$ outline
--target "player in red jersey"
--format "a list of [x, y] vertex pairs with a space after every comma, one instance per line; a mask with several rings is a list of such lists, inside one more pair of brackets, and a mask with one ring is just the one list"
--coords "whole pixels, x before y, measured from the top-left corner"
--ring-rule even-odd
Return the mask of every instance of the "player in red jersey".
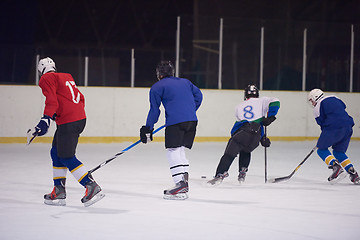
[[45, 103], [44, 114], [40, 121], [32, 133], [35, 136], [42, 136], [46, 134], [52, 120], [56, 121], [57, 127], [53, 138], [52, 147], [50, 153], [53, 164], [53, 175], [54, 187], [52, 192], [44, 195], [44, 199], [45, 204], [54, 205], [66, 205], [65, 199], [66, 197], [65, 185], [67, 170], [68, 169], [79, 183], [86, 188], [85, 196], [80, 200], [85, 206], [89, 206], [103, 198], [105, 195], [100, 193], [101, 189], [88, 172], [82, 163], [76, 158], [75, 154], [79, 136], [86, 126], [85, 101], [83, 94], [78, 89], [72, 76], [67, 73], [57, 73], [55, 63], [50, 57], [39, 60], [38, 69], [41, 75], [39, 85], [43, 93], [46, 98]]

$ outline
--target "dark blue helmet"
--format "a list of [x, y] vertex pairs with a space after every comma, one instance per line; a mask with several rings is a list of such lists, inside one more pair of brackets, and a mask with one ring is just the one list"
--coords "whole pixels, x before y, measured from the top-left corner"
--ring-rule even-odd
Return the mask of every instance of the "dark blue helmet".
[[172, 65], [171, 61], [161, 61], [158, 65], [156, 69], [156, 73], [158, 80], [159, 80], [166, 77], [173, 76], [175, 72], [173, 64]]

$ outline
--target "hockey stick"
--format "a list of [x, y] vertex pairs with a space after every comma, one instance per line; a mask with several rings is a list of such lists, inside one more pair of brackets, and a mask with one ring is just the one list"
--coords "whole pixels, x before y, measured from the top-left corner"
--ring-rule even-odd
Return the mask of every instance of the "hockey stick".
[[290, 175], [283, 177], [276, 178], [272, 179], [269, 179], [269, 182], [275, 183], [289, 180], [295, 173], [300, 167], [310, 156], [317, 148], [316, 145], [300, 163]]
[[[264, 174], [265, 178], [265, 183], [267, 183], [267, 147], [263, 148], [266, 150], [264, 150], [265, 158], [265, 176]], [[267, 128], [265, 125], [265, 131], [264, 136], [267, 137]]]
[[34, 131], [33, 133], [31, 129], [28, 129], [27, 134], [27, 144], [25, 145], [29, 145], [38, 135], [38, 133]]
[[[121, 151], [122, 152], [117, 153], [111, 158], [103, 162], [96, 167], [88, 171], [89, 175], [90, 174], [107, 164], [112, 161], [116, 158], [124, 153], [135, 146], [141, 142], [141, 140], [138, 140], [126, 148]], [[153, 134], [157, 133], [159, 131], [165, 127], [165, 125], [162, 126], [153, 131]]]

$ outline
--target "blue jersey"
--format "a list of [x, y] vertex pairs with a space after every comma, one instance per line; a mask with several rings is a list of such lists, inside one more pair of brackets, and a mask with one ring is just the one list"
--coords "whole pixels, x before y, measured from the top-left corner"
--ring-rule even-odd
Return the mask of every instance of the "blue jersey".
[[[319, 156], [323, 158], [324, 162], [328, 152], [326, 151], [325, 153], [320, 150], [327, 150], [331, 146], [336, 151], [345, 153], [347, 149], [353, 132], [352, 127], [354, 124], [353, 118], [347, 114], [345, 110], [346, 106], [344, 102], [338, 98], [334, 96], [328, 96], [319, 100], [314, 109], [314, 113], [316, 121], [320, 126], [322, 131], [319, 138], [317, 143], [318, 151]], [[322, 155], [325, 154], [326, 156]]]
[[202, 94], [199, 88], [197, 87], [188, 80], [183, 78], [171, 77], [166, 77], [157, 82], [151, 87], [149, 95], [150, 109], [147, 118], [146, 125], [153, 129], [154, 125], [158, 120], [160, 114], [160, 110], [159, 108], [162, 102], [165, 109], [166, 126], [168, 126], [183, 122], [192, 121], [197, 121], [196, 111], [200, 107], [202, 100]]
[[314, 108], [314, 114], [316, 121], [320, 126], [322, 130], [325, 129], [331, 130], [333, 129], [337, 129], [345, 127], [352, 127], [354, 124], [353, 118], [347, 114], [346, 110], [345, 112], [346, 107], [345, 103], [340, 99], [334, 96], [328, 96], [321, 99]]

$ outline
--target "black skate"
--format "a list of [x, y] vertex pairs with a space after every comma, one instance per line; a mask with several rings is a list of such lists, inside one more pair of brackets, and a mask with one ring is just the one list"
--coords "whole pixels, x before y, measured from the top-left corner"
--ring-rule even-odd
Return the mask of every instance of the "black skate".
[[238, 180], [240, 184], [244, 182], [245, 180], [246, 174], [248, 170], [248, 168], [244, 167], [243, 166], [239, 172], [238, 179]]
[[188, 185], [187, 181], [179, 181], [175, 186], [175, 187], [165, 190], [164, 191], [164, 197], [162, 198], [169, 200], [184, 200], [188, 198], [187, 191], [188, 193]]
[[87, 207], [99, 201], [104, 197], [105, 197], [105, 194], [100, 193], [101, 191], [101, 189], [99, 185], [94, 181], [90, 181], [86, 186], [86, 189], [84, 197], [81, 200], [82, 203], [84, 203], [84, 206]]
[[333, 170], [333, 173], [328, 177], [328, 181], [331, 182], [335, 182], [333, 183], [340, 181], [345, 176], [339, 177], [343, 172], [344, 171], [343, 169], [337, 160], [335, 161], [334, 161], [333, 165], [329, 166], [328, 168]]
[[44, 203], [48, 205], [63, 206], [67, 205], [65, 200], [66, 198], [66, 194], [65, 187], [62, 185], [55, 185], [52, 192], [44, 195]]
[[212, 186], [220, 184], [223, 180], [225, 178], [229, 176], [228, 172], [226, 172], [222, 174], [220, 173], [219, 173], [211, 180], [207, 182], [208, 185]]
[[357, 185], [359, 185], [360, 183], [360, 179], [358, 174], [354, 168], [352, 167], [350, 167], [348, 171], [348, 174], [349, 172], [351, 182], [352, 182]]

